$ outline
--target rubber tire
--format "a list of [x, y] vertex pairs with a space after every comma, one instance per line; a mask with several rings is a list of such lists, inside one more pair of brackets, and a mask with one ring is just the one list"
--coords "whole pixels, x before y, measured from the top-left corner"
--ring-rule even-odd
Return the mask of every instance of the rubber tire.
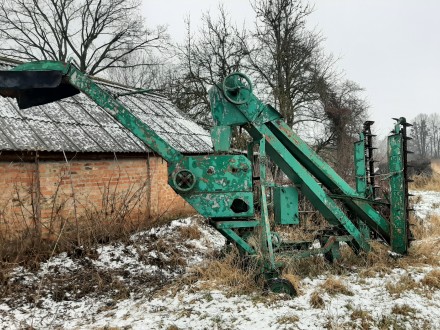
[[271, 278], [266, 281], [267, 288], [272, 292], [277, 293], [285, 293], [293, 297], [297, 297], [298, 293], [292, 283], [286, 279], [282, 278]]

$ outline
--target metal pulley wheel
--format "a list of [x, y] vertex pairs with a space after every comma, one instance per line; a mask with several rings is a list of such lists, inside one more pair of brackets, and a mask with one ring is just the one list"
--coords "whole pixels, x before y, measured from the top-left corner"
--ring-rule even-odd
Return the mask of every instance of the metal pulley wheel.
[[181, 170], [174, 174], [174, 176], [173, 181], [176, 188], [181, 191], [186, 192], [190, 190], [195, 186], [196, 180], [195, 176], [194, 175], [190, 170], [184, 169], [185, 170]]
[[253, 89], [251, 81], [245, 74], [238, 72], [229, 75], [224, 79], [223, 84], [223, 91], [225, 96], [228, 101], [234, 104], [239, 105], [246, 103], [250, 100], [251, 95]]

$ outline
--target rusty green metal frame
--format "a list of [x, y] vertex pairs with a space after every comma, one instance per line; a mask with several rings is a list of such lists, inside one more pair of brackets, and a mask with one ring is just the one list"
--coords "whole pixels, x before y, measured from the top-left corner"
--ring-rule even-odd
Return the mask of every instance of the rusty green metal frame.
[[[407, 252], [408, 244], [403, 244], [400, 248], [391, 242], [396, 242], [396, 235], [404, 235], [393, 230], [389, 220], [373, 207], [380, 202], [365, 197], [366, 187], [356, 190], [347, 183], [303, 141], [291, 129], [281, 118], [280, 114], [271, 107], [264, 104], [251, 94], [245, 104], [233, 104], [226, 100], [221, 89], [216, 86], [210, 90], [213, 116], [216, 125], [239, 125], [245, 128], [255, 140], [266, 139], [267, 154], [281, 169], [332, 225], [340, 227], [343, 231], [353, 237], [352, 245], [357, 249], [366, 251], [370, 248], [368, 242], [370, 229], [391, 245], [392, 249], [402, 253]], [[332, 199], [337, 199], [341, 201], [346, 209], [354, 218], [352, 222], [340, 207]], [[365, 157], [359, 157], [361, 161], [365, 172]], [[358, 154], [366, 151], [358, 147]], [[401, 197], [402, 189], [395, 193]], [[329, 193], [322, 188], [319, 184], [320, 182]], [[360, 175], [365, 177], [366, 173], [359, 173]], [[402, 209], [401, 205], [396, 207]], [[238, 94], [242, 93], [239, 89]]]

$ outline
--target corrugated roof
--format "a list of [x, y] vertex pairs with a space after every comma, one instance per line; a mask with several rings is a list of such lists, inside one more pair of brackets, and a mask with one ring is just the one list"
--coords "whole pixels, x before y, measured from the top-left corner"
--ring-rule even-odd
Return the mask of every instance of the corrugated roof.
[[[145, 152], [149, 150], [142, 142], [84, 94], [79, 94], [72, 97], [48, 104], [23, 110], [19, 109], [14, 99], [0, 97], [0, 150], [91, 152]], [[140, 119], [150, 126], [155, 132], [176, 149], [183, 153], [204, 153], [213, 151], [209, 132], [189, 119], [183, 114], [168, 100], [160, 96], [149, 94], [134, 94], [117, 98]], [[133, 89], [98, 80], [97, 83], [103, 88], [115, 94], [124, 93]], [[0, 59], [0, 70], [7, 70], [17, 64]]]

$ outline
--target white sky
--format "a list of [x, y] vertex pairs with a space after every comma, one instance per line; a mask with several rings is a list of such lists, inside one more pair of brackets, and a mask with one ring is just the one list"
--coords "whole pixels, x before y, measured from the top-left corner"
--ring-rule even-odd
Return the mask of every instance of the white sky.
[[[337, 68], [343, 70], [347, 79], [353, 80], [366, 89], [365, 95], [370, 105], [370, 119], [377, 123], [373, 126], [380, 136], [386, 135], [392, 127], [391, 117], [405, 116], [409, 120], [419, 113], [429, 113], [440, 112], [438, 96], [440, 85], [438, 78], [440, 71], [440, 0], [434, 0], [312, 0], [315, 6], [315, 11], [309, 18], [309, 25], [318, 29], [326, 39], [324, 45], [327, 52], [332, 53], [341, 60], [336, 63]], [[159, 24], [167, 25], [171, 39], [178, 41], [184, 38], [184, 18], [190, 15], [193, 28], [199, 24], [201, 13], [210, 10], [214, 12], [219, 3], [223, 3], [235, 22], [240, 26], [245, 19], [247, 25], [254, 22], [254, 15], [248, 0], [143, 0], [144, 14], [150, 27]]]

